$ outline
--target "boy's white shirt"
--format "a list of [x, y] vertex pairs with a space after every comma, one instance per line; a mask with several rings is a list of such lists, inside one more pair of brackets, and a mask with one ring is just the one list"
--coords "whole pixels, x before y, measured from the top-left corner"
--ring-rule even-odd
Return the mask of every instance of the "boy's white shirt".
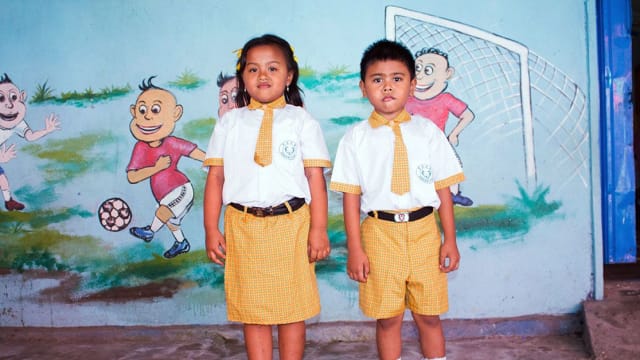
[[274, 109], [273, 128], [273, 163], [263, 168], [254, 162], [255, 146], [263, 115], [263, 110], [250, 110], [245, 107], [231, 110], [222, 117], [216, 126], [210, 139], [205, 158], [205, 164], [215, 161], [223, 161], [225, 181], [223, 191], [223, 204], [234, 202], [247, 206], [266, 207], [279, 204], [293, 197], [305, 198], [307, 203], [311, 201], [310, 189], [304, 171], [303, 161], [311, 161], [323, 167], [330, 167], [330, 156], [319, 123], [303, 108], [287, 104], [283, 109]]
[[401, 123], [400, 127], [409, 158], [410, 184], [410, 192], [399, 196], [391, 192], [391, 176], [393, 163], [394, 135], [392, 130], [388, 125], [373, 129], [366, 120], [359, 122], [346, 132], [339, 144], [332, 172], [331, 183], [332, 190], [336, 190], [336, 185], [343, 184], [352, 187], [359, 187], [361, 191], [361, 211], [366, 213], [372, 210], [404, 210], [427, 206], [439, 208], [440, 202], [434, 183], [455, 177], [463, 178], [462, 168], [450, 144], [441, 130], [429, 120], [416, 115], [410, 121]]

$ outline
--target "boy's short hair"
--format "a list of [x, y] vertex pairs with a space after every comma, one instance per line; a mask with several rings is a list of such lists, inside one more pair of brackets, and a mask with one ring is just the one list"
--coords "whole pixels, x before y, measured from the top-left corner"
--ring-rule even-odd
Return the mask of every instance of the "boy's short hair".
[[398, 42], [384, 39], [375, 42], [367, 47], [362, 56], [360, 64], [360, 77], [363, 82], [368, 68], [368, 67], [375, 62], [380, 61], [394, 60], [402, 62], [406, 65], [412, 80], [415, 78], [415, 61], [411, 52], [406, 46]]

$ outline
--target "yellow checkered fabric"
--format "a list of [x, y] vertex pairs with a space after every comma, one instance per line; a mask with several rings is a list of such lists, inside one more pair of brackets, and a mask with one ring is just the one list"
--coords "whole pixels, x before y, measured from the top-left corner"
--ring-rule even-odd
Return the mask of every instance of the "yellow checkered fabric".
[[362, 222], [361, 231], [364, 249], [370, 261], [370, 272], [367, 282], [359, 284], [360, 298], [360, 308], [366, 316], [377, 319], [390, 318], [404, 313], [406, 307], [415, 313], [426, 315], [440, 315], [448, 310], [447, 275], [439, 270], [439, 256], [441, 244], [441, 237], [434, 213], [422, 219], [404, 223], [396, 223], [369, 217]]
[[250, 110], [263, 109], [264, 113], [258, 135], [254, 157], [254, 161], [259, 165], [264, 167], [270, 165], [272, 161], [272, 143], [273, 121], [273, 109], [278, 108], [282, 108], [287, 104], [283, 95], [281, 97], [272, 102], [267, 104], [263, 104], [251, 98], [248, 107]]
[[392, 171], [391, 190], [394, 194], [402, 195], [410, 191], [410, 182], [409, 165], [407, 151], [402, 136], [401, 130], [399, 124], [411, 119], [410, 114], [404, 110], [390, 121], [386, 119], [375, 111], [370, 115], [369, 122], [373, 128], [383, 125], [389, 125], [393, 131], [395, 136], [394, 155], [394, 159]]
[[309, 205], [305, 205], [293, 213], [277, 216], [257, 217], [229, 206], [225, 209], [224, 225], [227, 248], [227, 255], [225, 267], [225, 288], [228, 320], [242, 323], [271, 325], [292, 323], [308, 319], [320, 313], [320, 302], [315, 273], [315, 263], [309, 264], [307, 248], [310, 219]]

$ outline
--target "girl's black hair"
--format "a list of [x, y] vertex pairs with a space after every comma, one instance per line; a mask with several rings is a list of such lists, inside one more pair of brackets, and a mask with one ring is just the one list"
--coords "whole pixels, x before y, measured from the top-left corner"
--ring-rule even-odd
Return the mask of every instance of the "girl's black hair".
[[302, 97], [303, 91], [299, 88], [297, 83], [299, 76], [299, 68], [294, 56], [293, 50], [287, 41], [273, 34], [265, 34], [261, 36], [251, 39], [243, 46], [240, 56], [237, 61], [236, 72], [236, 76], [238, 83], [238, 95], [236, 99], [236, 103], [237, 107], [242, 107], [248, 105], [250, 101], [250, 95], [246, 92], [246, 88], [242, 78], [242, 74], [246, 66], [247, 54], [250, 49], [257, 46], [270, 45], [278, 47], [286, 59], [287, 70], [292, 72], [293, 76], [291, 82], [285, 91], [284, 95], [287, 103], [296, 106], [303, 106], [303, 101]]

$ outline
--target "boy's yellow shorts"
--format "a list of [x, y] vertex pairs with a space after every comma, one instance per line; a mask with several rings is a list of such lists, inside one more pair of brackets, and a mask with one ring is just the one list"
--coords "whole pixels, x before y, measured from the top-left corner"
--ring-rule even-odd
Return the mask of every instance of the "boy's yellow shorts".
[[271, 325], [292, 323], [308, 319], [320, 313], [320, 302], [315, 273], [315, 263], [309, 263], [307, 249], [310, 221], [310, 212], [307, 204], [290, 214], [274, 216], [256, 217], [229, 206], [225, 209], [224, 224], [226, 244], [225, 286], [228, 320], [242, 323]]
[[439, 270], [439, 255], [441, 244], [441, 237], [434, 213], [424, 218], [411, 222], [399, 223], [367, 217], [361, 225], [362, 242], [370, 263], [370, 272], [366, 283], [361, 283], [359, 287], [361, 309], [366, 316], [377, 319], [391, 318], [404, 313], [406, 307], [416, 314], [427, 315], [440, 315], [448, 310], [447, 275]]

